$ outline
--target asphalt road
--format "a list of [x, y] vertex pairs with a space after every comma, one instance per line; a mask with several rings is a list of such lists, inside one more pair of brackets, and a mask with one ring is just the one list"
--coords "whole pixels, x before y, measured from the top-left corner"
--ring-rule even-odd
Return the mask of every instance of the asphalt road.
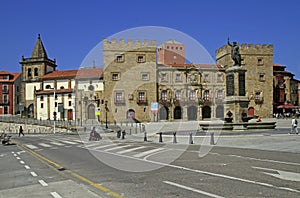
[[[135, 138], [128, 138], [124, 140], [116, 139], [112, 141], [106, 137], [98, 142], [89, 142], [86, 134], [76, 135], [32, 135], [14, 139], [22, 146], [1, 146], [1, 168], [0, 197], [16, 197], [17, 192], [29, 197], [54, 197], [53, 191], [63, 197], [153, 197], [300, 197], [300, 167], [299, 136], [276, 131], [252, 135], [223, 135], [217, 139], [215, 146], [201, 144], [206, 137], [197, 137], [194, 145], [182, 144], [183, 140], [178, 136], [178, 143], [172, 143], [172, 137], [165, 138], [163, 143], [158, 143], [157, 137], [152, 137], [154, 141], [144, 142]], [[20, 163], [21, 159], [32, 168], [28, 170]], [[44, 187], [38, 180], [43, 180], [50, 185]], [[30, 171], [37, 171], [37, 178], [31, 175]], [[32, 187], [36, 190], [23, 190]], [[39, 195], [34, 195], [38, 193], [46, 193]], [[18, 161], [17, 156], [22, 157]]]

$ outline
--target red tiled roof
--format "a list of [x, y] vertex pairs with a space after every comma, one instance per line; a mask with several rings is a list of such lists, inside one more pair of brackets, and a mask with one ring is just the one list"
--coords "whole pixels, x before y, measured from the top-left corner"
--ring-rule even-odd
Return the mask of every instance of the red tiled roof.
[[50, 73], [46, 74], [45, 75], [40, 77], [42, 79], [50, 79], [65, 78], [75, 78], [77, 74], [78, 70], [64, 70], [58, 71], [59, 70], [55, 71], [54, 71]]
[[13, 78], [9, 79], [1, 79], [1, 82], [12, 82], [16, 81], [17, 77], [18, 79], [21, 74], [22, 73], [19, 73], [15, 72], [17, 73], [10, 73], [6, 71], [2, 71], [1, 70], [0, 75], [10, 75], [10, 77], [13, 76]]
[[81, 68], [78, 72], [76, 77], [77, 79], [88, 78], [102, 78], [103, 76], [103, 68]]

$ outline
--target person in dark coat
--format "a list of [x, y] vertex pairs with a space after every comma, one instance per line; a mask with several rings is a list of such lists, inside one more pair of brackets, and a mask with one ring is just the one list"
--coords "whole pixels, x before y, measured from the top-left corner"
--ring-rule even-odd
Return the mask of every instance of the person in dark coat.
[[19, 131], [19, 138], [21, 134], [24, 136], [23, 130], [22, 126], [20, 126]]

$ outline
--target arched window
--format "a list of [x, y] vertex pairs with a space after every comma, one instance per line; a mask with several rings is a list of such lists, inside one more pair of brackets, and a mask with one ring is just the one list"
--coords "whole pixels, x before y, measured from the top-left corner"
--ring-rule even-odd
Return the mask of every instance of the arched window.
[[30, 68], [28, 68], [27, 73], [27, 77], [32, 77], [32, 69]]
[[38, 70], [38, 68], [34, 68], [34, 76], [38, 76], [39, 75]]

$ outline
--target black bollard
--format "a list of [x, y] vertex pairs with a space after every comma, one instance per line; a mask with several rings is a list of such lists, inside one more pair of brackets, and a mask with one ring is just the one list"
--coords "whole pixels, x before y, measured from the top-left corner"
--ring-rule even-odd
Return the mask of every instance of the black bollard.
[[177, 143], [176, 134], [176, 132], [173, 132], [173, 143]]
[[192, 132], [191, 134], [190, 132], [189, 143], [189, 144], [193, 144]]
[[144, 141], [147, 141], [147, 134], [148, 133], [144, 132]]
[[162, 132], [159, 132], [159, 142], [162, 143], [163, 142], [162, 137]]
[[125, 135], [126, 133], [124, 129], [122, 132], [122, 139], [125, 139]]
[[214, 138], [214, 133], [212, 131], [210, 134], [211, 138], [210, 136], [210, 145], [215, 145]]

